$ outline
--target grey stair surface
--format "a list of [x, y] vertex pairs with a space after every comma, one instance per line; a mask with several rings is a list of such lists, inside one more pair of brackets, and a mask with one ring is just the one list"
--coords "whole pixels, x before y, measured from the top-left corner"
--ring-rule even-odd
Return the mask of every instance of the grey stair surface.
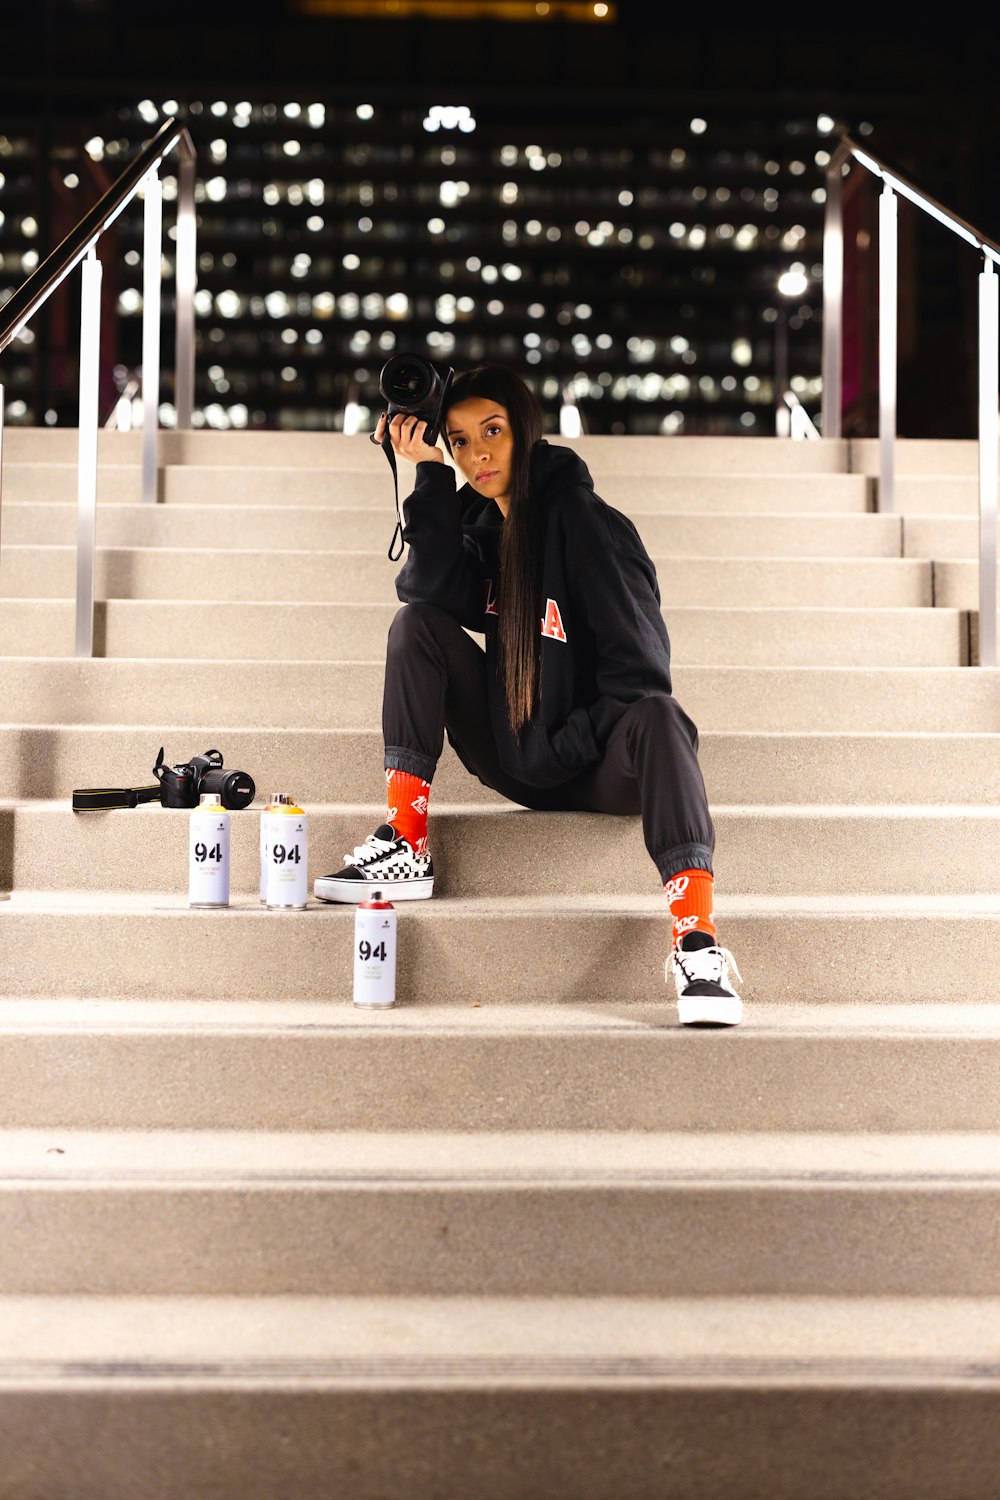
[[[753, 666], [948, 666], [967, 662], [973, 647], [972, 618], [966, 610], [884, 606], [875, 608], [752, 607], [710, 604], [678, 605], [670, 601], [663, 610], [676, 660], [702, 664]], [[383, 656], [385, 635], [399, 604], [250, 601], [214, 602], [208, 652], [227, 651], [226, 662], [319, 661], [368, 658], [376, 650]], [[95, 612], [95, 654], [104, 657], [151, 657], [189, 660], [198, 600], [126, 600], [98, 601]], [[11, 655], [63, 656], [72, 651], [76, 633], [71, 599], [0, 599], [0, 635]]]
[[[709, 729], [701, 731], [699, 760], [712, 798], [718, 804], [863, 804], [932, 803], [996, 805], [1000, 800], [1000, 767], [995, 736], [985, 733], [731, 731]], [[142, 782], [163, 740], [168, 762], [186, 759], [193, 745], [207, 750], [219, 736], [217, 723], [204, 719], [197, 724], [142, 728], [113, 724], [0, 726], [0, 802], [28, 798], [68, 801], [74, 787]], [[229, 728], [224, 735], [225, 763], [235, 768], [251, 767], [259, 789], [272, 789], [287, 779], [303, 800], [314, 803], [328, 793], [330, 764], [338, 764], [338, 790], [345, 803], [363, 803], [377, 793], [382, 737], [377, 728], [286, 729], [278, 736], [263, 729]], [[500, 804], [500, 795], [471, 778], [447, 745], [435, 777], [435, 794], [442, 805], [455, 802]]]
[[739, 962], [747, 1018], [736, 1031], [681, 1031], [667, 973], [670, 921], [637, 817], [528, 813], [479, 785], [446, 748], [431, 798], [434, 899], [399, 904], [398, 1007], [375, 1015], [350, 1005], [354, 910], [311, 900], [305, 913], [267, 913], [258, 901], [257, 807], [234, 815], [232, 905], [216, 913], [187, 906], [187, 815], [157, 807], [73, 815], [74, 786], [145, 784], [161, 744], [172, 762], [215, 746], [259, 788], [295, 792], [310, 814], [310, 876], [332, 871], [384, 815], [380, 714], [385, 635], [395, 612], [391, 481], [384, 458], [360, 434], [162, 432], [157, 505], [139, 503], [141, 433], [100, 433], [95, 660], [73, 658], [75, 432], [9, 428], [5, 435], [0, 598], [0, 1134], [0, 1500], [454, 1500], [996, 1500], [1000, 1453], [1000, 1044], [999, 687], [977, 660], [976, 444], [899, 441], [894, 515], [878, 515], [878, 450], [869, 440], [581, 438], [600, 495], [633, 517], [658, 568], [678, 698], [695, 720], [715, 824], [718, 931]]

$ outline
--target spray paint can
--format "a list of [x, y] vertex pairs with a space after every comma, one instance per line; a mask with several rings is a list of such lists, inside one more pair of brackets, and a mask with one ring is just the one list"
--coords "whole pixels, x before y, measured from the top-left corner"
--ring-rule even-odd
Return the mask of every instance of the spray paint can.
[[269, 846], [268, 842], [271, 824], [270, 817], [281, 805], [292, 805], [294, 800], [288, 793], [274, 792], [260, 816], [260, 902], [265, 905], [267, 898], [267, 876], [269, 861]]
[[192, 811], [189, 828], [189, 905], [199, 908], [228, 907], [230, 895], [230, 814], [222, 805], [220, 794], [201, 794], [198, 807]]
[[395, 1003], [396, 954], [396, 913], [391, 903], [383, 897], [381, 891], [375, 891], [371, 898], [359, 904], [356, 910], [354, 940], [354, 973], [353, 1004], [373, 1008], [391, 1008]]
[[308, 830], [306, 813], [290, 799], [273, 807], [267, 815], [267, 867], [265, 893], [267, 910], [305, 910], [308, 898]]

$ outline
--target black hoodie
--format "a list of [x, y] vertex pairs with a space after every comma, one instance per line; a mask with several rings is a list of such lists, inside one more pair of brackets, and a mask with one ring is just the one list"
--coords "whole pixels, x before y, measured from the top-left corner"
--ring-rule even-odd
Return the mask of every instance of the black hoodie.
[[596, 496], [588, 468], [573, 451], [538, 442], [531, 455], [531, 488], [544, 516], [540, 700], [518, 744], [509, 721], [504, 686], [498, 672], [496, 629], [502, 511], [467, 485], [457, 490], [455, 472], [443, 462], [418, 463], [415, 488], [404, 504], [404, 539], [410, 550], [395, 583], [401, 601], [437, 605], [466, 627], [485, 634], [490, 715], [500, 762], [509, 773], [529, 785], [544, 787], [565, 782], [601, 760], [609, 735], [627, 705], [653, 694], [671, 694], [669, 639], [662, 616], [655, 569], [632, 522]]

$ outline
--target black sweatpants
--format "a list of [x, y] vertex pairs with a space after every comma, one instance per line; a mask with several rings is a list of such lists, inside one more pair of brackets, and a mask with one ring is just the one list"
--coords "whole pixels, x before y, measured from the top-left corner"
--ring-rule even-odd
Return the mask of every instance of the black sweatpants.
[[448, 613], [430, 605], [408, 604], [397, 613], [388, 636], [383, 713], [386, 768], [401, 769], [431, 782], [443, 747], [444, 731], [464, 766], [484, 784], [514, 802], [536, 810], [587, 811], [642, 816], [645, 844], [664, 882], [685, 868], [712, 871], [714, 832], [697, 755], [698, 731], [673, 697], [661, 693], [630, 704], [611, 733], [602, 762], [556, 787], [538, 788], [518, 780], [500, 767], [488, 707], [485, 652]]

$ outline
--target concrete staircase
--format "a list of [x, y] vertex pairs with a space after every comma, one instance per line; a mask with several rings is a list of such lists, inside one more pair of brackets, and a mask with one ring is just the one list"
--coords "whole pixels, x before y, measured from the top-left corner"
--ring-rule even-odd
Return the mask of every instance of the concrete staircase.
[[364, 440], [305, 434], [163, 434], [162, 505], [138, 506], [138, 434], [101, 437], [98, 658], [72, 659], [73, 433], [8, 432], [0, 562], [0, 890], [0, 1237], [0, 1500], [52, 1500], [347, 1500], [996, 1500], [1000, 1467], [1000, 877], [1000, 695], [993, 675], [969, 669], [975, 648], [975, 447], [900, 442], [897, 515], [873, 515], [875, 445], [728, 439], [581, 439], [601, 494], [634, 517], [658, 565], [681, 700], [696, 720], [719, 837], [717, 884], [721, 933], [742, 964], [749, 1019], [737, 1033], [681, 1033], [662, 971], [670, 927], [636, 819], [530, 814], [501, 803], [446, 756], [434, 786], [432, 839], [441, 895], [399, 912], [401, 1006], [378, 1017], [350, 1007], [353, 910], [313, 907], [301, 917], [263, 913], [256, 894], [257, 814], [234, 814], [234, 897], [228, 912], [186, 908], [186, 815], [153, 808], [78, 817], [68, 807], [73, 786], [144, 782], [160, 743], [174, 760], [216, 745], [264, 791], [292, 789], [310, 809], [312, 874], [324, 873], [373, 827], [384, 804], [379, 715], [384, 634], [396, 606], [386, 549], [393, 522], [388, 469]]

